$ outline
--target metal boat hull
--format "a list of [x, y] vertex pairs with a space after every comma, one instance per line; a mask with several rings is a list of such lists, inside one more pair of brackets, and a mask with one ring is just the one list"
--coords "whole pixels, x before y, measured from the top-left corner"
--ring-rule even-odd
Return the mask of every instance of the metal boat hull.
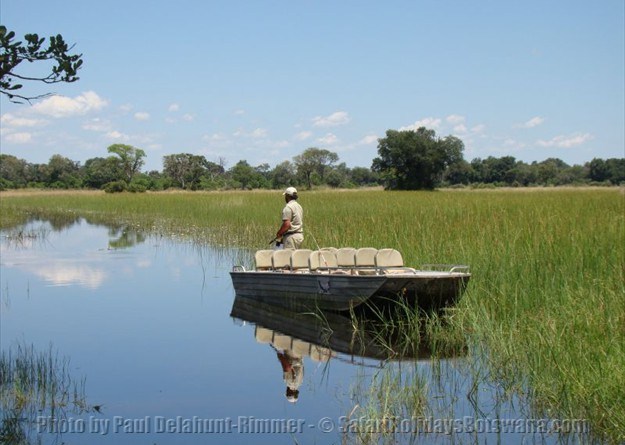
[[252, 298], [267, 303], [287, 305], [291, 302], [296, 306], [306, 306], [329, 310], [348, 310], [359, 305], [374, 295], [386, 281], [386, 276], [358, 276], [337, 274], [288, 273], [256, 271], [230, 271], [234, 288], [237, 296]]
[[388, 276], [386, 283], [372, 297], [373, 304], [385, 300], [395, 301], [400, 297], [411, 306], [416, 306], [426, 310], [443, 308], [455, 304], [467, 287], [471, 275], [465, 273], [443, 274], [418, 274], [412, 274]]
[[456, 273], [434, 273], [430, 272], [388, 275], [361, 275], [341, 274], [295, 273], [268, 271], [232, 271], [231, 275], [235, 291], [237, 296], [254, 299], [258, 301], [290, 307], [315, 307], [321, 309], [342, 311], [354, 308], [369, 300], [374, 303], [404, 299], [408, 304], [426, 309], [435, 309], [454, 304], [466, 288], [470, 274]]

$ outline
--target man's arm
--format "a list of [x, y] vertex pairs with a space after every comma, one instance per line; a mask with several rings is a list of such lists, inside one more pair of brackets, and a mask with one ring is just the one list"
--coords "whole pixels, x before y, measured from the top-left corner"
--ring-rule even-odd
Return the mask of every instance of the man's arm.
[[285, 219], [287, 220], [283, 220], [282, 224], [276, 235], [278, 238], [283, 236], [290, 228], [291, 227], [291, 223], [290, 219]]

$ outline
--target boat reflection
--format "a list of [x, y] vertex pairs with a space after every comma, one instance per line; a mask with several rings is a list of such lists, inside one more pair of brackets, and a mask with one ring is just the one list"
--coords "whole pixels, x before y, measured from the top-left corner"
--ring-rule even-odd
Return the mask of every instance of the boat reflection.
[[[301, 355], [309, 356], [316, 361], [326, 361], [340, 354], [344, 360], [354, 361], [358, 358], [366, 358], [380, 360], [428, 360], [433, 354], [427, 334], [421, 332], [418, 344], [408, 348], [403, 344], [397, 329], [392, 329], [382, 320], [367, 310], [356, 313], [335, 312], [318, 309], [314, 310], [299, 308], [295, 305], [274, 305], [247, 297], [235, 296], [230, 316], [255, 325], [255, 338], [260, 343], [269, 343], [277, 349], [287, 349], [287, 344]], [[447, 358], [462, 355], [464, 348], [456, 348], [435, 351], [438, 358]], [[393, 314], [395, 324], [402, 315], [398, 312]], [[405, 322], [415, 322], [406, 318]]]
[[[297, 401], [303, 377], [304, 359], [308, 358], [314, 362], [326, 362], [337, 360], [354, 364], [381, 367], [386, 361], [429, 360], [434, 354], [438, 358], [447, 358], [464, 355], [464, 345], [434, 352], [429, 345], [430, 341], [425, 334], [419, 332], [419, 326], [412, 332], [398, 332], [397, 323], [391, 328], [379, 318], [363, 311], [358, 313], [341, 313], [319, 310], [299, 309], [294, 305], [274, 305], [246, 297], [236, 296], [231, 311], [231, 317], [254, 325], [254, 337], [258, 343], [268, 345], [275, 350], [283, 371], [287, 400], [293, 402]], [[407, 346], [406, 339], [414, 334], [418, 341]], [[414, 325], [414, 320], [406, 320], [405, 326]]]

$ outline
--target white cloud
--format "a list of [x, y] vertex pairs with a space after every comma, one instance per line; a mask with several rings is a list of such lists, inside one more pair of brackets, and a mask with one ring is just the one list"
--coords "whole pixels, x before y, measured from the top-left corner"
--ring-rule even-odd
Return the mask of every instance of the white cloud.
[[202, 139], [206, 141], [223, 141], [227, 139], [227, 137], [222, 133], [214, 133], [216, 134], [209, 135], [205, 135]]
[[12, 133], [5, 136], [5, 140], [8, 142], [16, 144], [24, 144], [29, 143], [32, 139], [32, 134], [27, 132], [19, 132], [17, 133]]
[[126, 113], [130, 112], [133, 108], [134, 107], [130, 104], [124, 104], [119, 107], [120, 111]]
[[442, 122], [440, 118], [427, 117], [421, 120], [416, 121], [414, 124], [400, 128], [399, 131], [411, 131], [409, 130], [415, 131], [421, 127], [425, 127], [429, 129], [435, 129], [439, 128]]
[[483, 133], [486, 128], [487, 127], [483, 124], [479, 124], [471, 128], [471, 132], [476, 134]]
[[139, 121], [146, 121], [150, 119], [150, 114], [146, 112], [137, 112], [134, 114], [134, 118]]
[[297, 140], [302, 141], [303, 141], [311, 137], [313, 133], [309, 131], [302, 131], [298, 133], [293, 137]]
[[0, 116], [0, 121], [4, 127], [34, 127], [42, 125], [46, 125], [47, 121], [38, 119], [33, 119], [18, 117], [9, 113]]
[[261, 128], [257, 128], [250, 132], [244, 131], [246, 130], [240, 129], [236, 130], [233, 134], [233, 136], [238, 137], [244, 137], [258, 139], [262, 138], [266, 138], [268, 134], [268, 130]]
[[100, 132], [105, 132], [110, 130], [111, 126], [110, 122], [103, 120], [99, 118], [94, 118], [82, 124], [82, 128], [86, 130]]
[[313, 121], [313, 126], [318, 127], [330, 127], [343, 125], [347, 124], [350, 120], [347, 112], [341, 111], [337, 111], [328, 116], [318, 116], [312, 119]]
[[372, 144], [377, 143], [378, 139], [378, 136], [376, 135], [367, 135], [358, 142], [358, 145], [368, 145]]
[[83, 115], [92, 111], [97, 111], [107, 106], [108, 102], [92, 91], [88, 91], [78, 96], [72, 98], [64, 96], [53, 96], [38, 103], [33, 106], [33, 110], [41, 114], [57, 118], [69, 117], [79, 115]]
[[194, 116], [190, 114], [187, 113], [182, 116], [182, 118], [184, 121], [191, 122], [194, 120]]
[[338, 142], [338, 137], [335, 135], [331, 133], [327, 133], [326, 135], [317, 139], [317, 142], [323, 145], [332, 145]]
[[453, 131], [458, 134], [462, 134], [467, 132], [467, 127], [463, 124], [458, 124], [453, 127]]
[[173, 103], [169, 105], [168, 110], [170, 112], [175, 112], [179, 111], [179, 104], [175, 103]]
[[453, 125], [456, 125], [461, 124], [465, 122], [465, 118], [464, 116], [452, 114], [453, 115], [449, 115], [446, 119], [447, 122]]
[[267, 137], [268, 133], [269, 132], [265, 129], [261, 128], [257, 128], [250, 133], [250, 137], [255, 138], [263, 138]]
[[129, 136], [116, 130], [114, 130], [106, 133], [106, 137], [110, 139], [117, 140], [127, 141], [131, 138]]
[[524, 128], [526, 129], [533, 128], [542, 124], [545, 120], [545, 119], [539, 116], [536, 116], [527, 121], [523, 123], [517, 124], [513, 127], [518, 128]]
[[553, 137], [552, 139], [546, 141], [542, 140], [537, 141], [538, 146], [547, 147], [569, 148], [580, 145], [592, 139], [594, 137], [590, 134], [586, 133], [584, 134], [575, 134], [568, 136], [561, 135]]

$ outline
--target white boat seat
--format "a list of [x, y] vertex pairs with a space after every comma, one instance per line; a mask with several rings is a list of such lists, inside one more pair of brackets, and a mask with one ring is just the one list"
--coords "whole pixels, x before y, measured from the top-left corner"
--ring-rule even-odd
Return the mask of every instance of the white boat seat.
[[387, 249], [380, 249], [375, 256], [375, 266], [384, 273], [389, 274], [411, 273], [415, 273], [415, 269], [409, 267], [405, 267], [401, 253], [395, 249], [385, 248]]
[[272, 257], [274, 250], [259, 250], [255, 252], [255, 262], [256, 270], [269, 270], [273, 267], [272, 262]]
[[287, 335], [282, 334], [277, 332], [275, 332], [272, 340], [272, 344], [277, 348], [286, 351], [290, 351], [293, 345], [292, 344], [293, 338]]
[[272, 265], [273, 269], [279, 270], [290, 269], [290, 261], [293, 249], [282, 249], [273, 251], [272, 258]]
[[355, 252], [356, 273], [360, 275], [371, 275], [376, 274], [375, 257], [378, 251], [377, 249], [368, 247], [366, 248], [360, 248]]
[[313, 361], [318, 362], [327, 362], [332, 358], [333, 354], [330, 349], [315, 345], [312, 345], [310, 356]]
[[264, 343], [268, 344], [272, 342], [274, 334], [274, 331], [263, 327], [257, 326], [256, 325], [255, 332], [255, 337], [257, 342], [260, 343]]
[[335, 252], [328, 250], [320, 250], [314, 251], [309, 255], [309, 267], [311, 271], [315, 271], [324, 270], [334, 269], [338, 267], [337, 257]]
[[290, 257], [290, 267], [292, 271], [306, 271], [310, 270], [309, 265], [309, 260], [312, 250], [308, 249], [298, 249], [293, 251]]
[[351, 274], [356, 264], [355, 259], [356, 248], [347, 247], [345, 248], [339, 248], [337, 251], [337, 262], [339, 268], [348, 268]]

